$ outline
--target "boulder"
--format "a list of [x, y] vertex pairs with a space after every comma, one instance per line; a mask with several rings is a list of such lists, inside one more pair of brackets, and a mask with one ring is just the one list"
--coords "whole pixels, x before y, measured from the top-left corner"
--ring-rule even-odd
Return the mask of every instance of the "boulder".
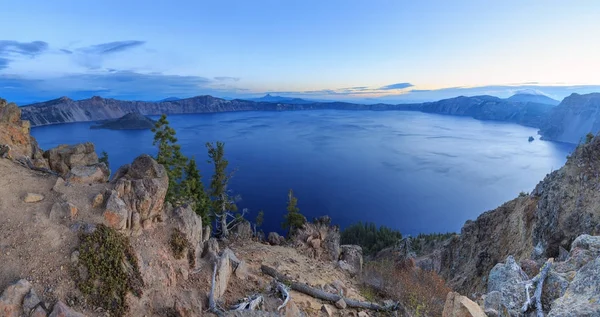
[[578, 271], [575, 277], [568, 287], [564, 295], [553, 302], [548, 317], [557, 316], [600, 316], [600, 256], [594, 260], [587, 263]]
[[327, 304], [323, 304], [321, 308], [321, 312], [324, 313], [325, 316], [329, 317], [333, 316], [333, 311], [332, 307]]
[[211, 227], [210, 225], [206, 225], [204, 228], [202, 240], [203, 243], [209, 240], [211, 236]]
[[29, 203], [33, 203], [41, 201], [45, 198], [44, 197], [42, 194], [31, 193], [27, 193], [24, 197], [23, 200], [24, 202]]
[[30, 290], [24, 298], [23, 303], [23, 311], [26, 316], [30, 316], [29, 315], [34, 313], [39, 307], [43, 310], [36, 313], [38, 314], [43, 313], [46, 317], [46, 313], [40, 305], [43, 305], [37, 294], [33, 288], [30, 289]]
[[22, 304], [24, 299], [27, 294], [31, 289], [31, 285], [26, 279], [22, 279], [9, 286], [5, 289], [0, 297], [0, 316], [7, 317], [20, 317], [22, 313]]
[[203, 250], [201, 249], [202, 231], [202, 219], [194, 212], [190, 206], [186, 205], [173, 209], [172, 213], [171, 220], [174, 224], [185, 236], [194, 249], [196, 257], [199, 257]]
[[50, 314], [49, 317], [84, 317], [86, 316], [82, 314], [74, 311], [61, 301], [59, 301], [54, 305], [53, 310]]
[[302, 253], [310, 257], [328, 261], [338, 261], [340, 253], [340, 238], [339, 227], [335, 226], [331, 226], [331, 219], [327, 216], [315, 218], [313, 222], [307, 222], [300, 228], [294, 231], [291, 237], [292, 245], [298, 249]]
[[108, 198], [106, 205], [106, 208], [103, 214], [106, 224], [111, 227], [115, 229], [120, 230], [126, 229], [127, 223], [129, 216], [130, 211], [125, 204], [125, 203], [119, 196], [117, 192], [113, 190]]
[[215, 299], [220, 299], [224, 294], [226, 290], [229, 283], [230, 278], [240, 261], [230, 249], [226, 248], [223, 252], [220, 257], [217, 266], [217, 275], [215, 281], [215, 294], [214, 292]]
[[466, 297], [459, 294], [455, 292], [449, 292], [447, 296], [442, 315], [442, 317], [486, 317], [486, 315], [479, 305], [472, 301]]
[[98, 158], [92, 143], [89, 142], [72, 145], [60, 145], [44, 152], [43, 157], [47, 159], [49, 164], [50, 168], [65, 177], [70, 172], [73, 167], [82, 166], [94, 165], [99, 163]]
[[[511, 316], [517, 316], [526, 299], [524, 283], [528, 278], [512, 256], [508, 256], [505, 262], [496, 264], [490, 272], [488, 279], [488, 293], [498, 291], [500, 295], [500, 311], [502, 311], [504, 307], [508, 310]], [[497, 309], [497, 307], [488, 307], [490, 308]]]
[[270, 232], [268, 235], [268, 242], [272, 245], [281, 245], [285, 240], [285, 238], [281, 236], [276, 232]]
[[97, 164], [81, 166], [76, 166], [72, 167], [66, 176], [67, 180], [74, 183], [86, 184], [97, 183], [104, 183], [108, 182], [110, 172], [105, 163], [99, 163]]
[[362, 271], [363, 261], [362, 248], [357, 245], [343, 245], [339, 247], [341, 251], [340, 254], [340, 261], [346, 262], [351, 268], [349, 272], [353, 274], [358, 274]]
[[243, 240], [247, 240], [252, 239], [253, 235], [253, 233], [250, 222], [246, 221], [243, 221], [237, 225], [234, 230], [234, 233], [236, 237]]
[[209, 240], [204, 243], [204, 248], [202, 254], [202, 258], [204, 258], [208, 257], [209, 260], [214, 260], [216, 259], [219, 252], [219, 245], [217, 239], [213, 237], [212, 236]]
[[564, 295], [569, 285], [569, 282], [567, 278], [565, 273], [558, 273], [551, 269], [548, 274], [544, 283], [542, 293], [542, 305], [545, 311], [549, 311], [551, 306], [552, 302], [558, 298]]
[[335, 305], [338, 309], [344, 309], [348, 306], [347, 305], [343, 298], [342, 298], [336, 302]]
[[579, 270], [580, 268], [600, 255], [600, 236], [592, 236], [584, 234], [576, 238], [571, 245], [571, 250], [567, 256], [566, 261], [557, 263], [554, 266], [554, 270], [560, 273], [565, 273]]
[[49, 218], [56, 222], [62, 222], [62, 220], [67, 219], [71, 220], [71, 221], [75, 220], [78, 214], [78, 208], [71, 203], [63, 201], [64, 202], [58, 202], [54, 203], [50, 211]]
[[62, 177], [57, 177], [56, 181], [53, 187], [52, 186], [52, 190], [58, 193], [63, 193], [64, 188], [68, 185]]
[[[114, 185], [114, 192], [116, 192], [116, 196], [112, 192], [107, 202], [107, 210], [105, 213], [105, 220], [107, 217], [106, 213], [109, 212], [109, 217], [113, 217], [115, 210], [109, 210], [109, 203], [117, 203], [116, 207], [123, 209], [113, 223], [121, 229], [131, 229], [134, 225], [133, 223], [123, 222], [123, 218], [128, 220], [136, 211], [140, 216], [140, 221], [144, 228], [144, 223], [148, 220], [152, 222], [162, 219], [161, 215], [169, 183], [167, 174], [165, 168], [148, 155], [143, 154], [137, 157], [121, 178], [115, 178], [111, 181]], [[121, 201], [124, 205], [124, 209], [122, 205]]]

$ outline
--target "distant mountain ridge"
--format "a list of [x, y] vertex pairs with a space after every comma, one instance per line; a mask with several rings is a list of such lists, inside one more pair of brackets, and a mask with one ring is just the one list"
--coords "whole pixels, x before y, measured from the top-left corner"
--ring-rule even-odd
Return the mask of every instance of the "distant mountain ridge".
[[526, 93], [518, 93], [506, 99], [507, 101], [518, 102], [532, 102], [542, 104], [546, 104], [555, 106], [561, 103], [559, 101], [551, 98], [545, 95], [540, 94]]
[[599, 134], [600, 130], [600, 93], [594, 93], [581, 95], [574, 93], [567, 97], [557, 106], [553, 108], [553, 110], [542, 123], [540, 127], [540, 133], [543, 139], [576, 144], [582, 141], [587, 133]]
[[490, 96], [460, 97], [419, 104], [373, 104], [369, 105], [341, 102], [309, 102], [297, 103], [254, 101], [237, 99], [227, 100], [210, 96], [200, 96], [169, 101], [152, 102], [140, 101], [127, 101], [97, 97], [77, 101], [65, 97], [21, 107], [22, 118], [31, 122], [32, 126], [36, 126], [74, 122], [99, 121], [118, 118], [133, 112], [145, 115], [204, 113], [239, 111], [272, 111], [333, 109], [344, 110], [409, 110], [450, 115], [467, 116], [482, 120], [492, 120], [517, 123], [528, 126], [538, 127], [544, 115], [550, 110], [551, 106], [527, 102], [513, 102]]

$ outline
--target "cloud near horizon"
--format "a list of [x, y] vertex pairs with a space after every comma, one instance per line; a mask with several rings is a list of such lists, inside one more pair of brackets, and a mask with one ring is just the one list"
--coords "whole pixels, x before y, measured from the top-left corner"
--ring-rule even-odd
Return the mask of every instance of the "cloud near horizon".
[[409, 83], [396, 83], [398, 84], [393, 84], [385, 86], [378, 88], [381, 90], [397, 90], [404, 89], [412, 87], [414, 87], [415, 86]]

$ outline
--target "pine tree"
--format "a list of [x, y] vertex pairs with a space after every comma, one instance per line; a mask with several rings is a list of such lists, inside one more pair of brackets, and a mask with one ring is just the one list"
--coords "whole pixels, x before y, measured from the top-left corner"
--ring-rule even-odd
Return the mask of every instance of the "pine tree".
[[158, 145], [158, 153], [156, 158], [157, 162], [165, 167], [169, 180], [169, 186], [166, 197], [166, 201], [170, 202], [176, 205], [180, 202], [179, 184], [182, 179], [185, 167], [188, 159], [181, 153], [181, 149], [177, 142], [176, 133], [174, 129], [170, 127], [166, 115], [163, 114], [160, 119], [156, 122], [155, 126], [151, 131], [155, 133], [153, 145]]
[[288, 193], [288, 198], [287, 213], [284, 217], [284, 221], [282, 224], [283, 229], [288, 230], [288, 235], [292, 234], [295, 230], [303, 226], [306, 222], [306, 218], [301, 214], [300, 215], [300, 210], [297, 206], [297, 198], [293, 195], [293, 191], [291, 188]]
[[[205, 144], [208, 150], [209, 162], [214, 165], [214, 173], [211, 180], [210, 189], [210, 195], [212, 199], [212, 215], [216, 221], [215, 232], [219, 237], [227, 237], [231, 228], [235, 226], [237, 217], [233, 215], [237, 210], [234, 198], [229, 196], [228, 183], [232, 175], [226, 172], [229, 163], [224, 157], [224, 144], [221, 142], [217, 142], [216, 147], [211, 143]], [[229, 217], [234, 219], [229, 222]]]
[[100, 156], [99, 161], [101, 163], [105, 163], [106, 167], [110, 169], [109, 163], [109, 159], [108, 154], [107, 152], [103, 150], [101, 154], [101, 158]]
[[210, 202], [201, 179], [201, 175], [197, 167], [196, 160], [193, 158], [190, 158], [184, 171], [185, 177], [180, 185], [180, 190], [182, 199], [192, 204], [192, 206], [197, 215], [201, 217], [204, 223], [209, 223], [210, 221], [209, 217], [210, 213]]

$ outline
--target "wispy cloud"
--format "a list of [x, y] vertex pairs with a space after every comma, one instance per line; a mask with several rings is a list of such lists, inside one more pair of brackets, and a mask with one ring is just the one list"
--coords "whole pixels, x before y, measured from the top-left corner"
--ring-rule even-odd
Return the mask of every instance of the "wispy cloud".
[[396, 90], [408, 88], [415, 86], [409, 83], [397, 83], [395, 84], [387, 85], [379, 88], [379, 90]]
[[8, 65], [10, 62], [10, 60], [5, 58], [0, 57], [0, 70], [1, 70], [8, 67]]
[[145, 41], [133, 40], [129, 40], [125, 41], [117, 41], [105, 43], [94, 45], [88, 47], [80, 48], [79, 51], [89, 53], [102, 55], [116, 53], [125, 51], [145, 44]]
[[238, 77], [220, 76], [218, 77], [214, 77], [214, 80], [221, 81], [232, 81], [237, 82], [241, 79]]
[[41, 53], [48, 49], [48, 43], [41, 41], [26, 42], [22, 42], [10, 40], [0, 40], [0, 55], [7, 55], [12, 54], [23, 55], [32, 57]]
[[42, 53], [48, 49], [48, 43], [41, 41], [26, 42], [22, 42], [11, 40], [0, 40], [0, 70], [8, 68], [9, 64], [16, 58], [32, 58]]

